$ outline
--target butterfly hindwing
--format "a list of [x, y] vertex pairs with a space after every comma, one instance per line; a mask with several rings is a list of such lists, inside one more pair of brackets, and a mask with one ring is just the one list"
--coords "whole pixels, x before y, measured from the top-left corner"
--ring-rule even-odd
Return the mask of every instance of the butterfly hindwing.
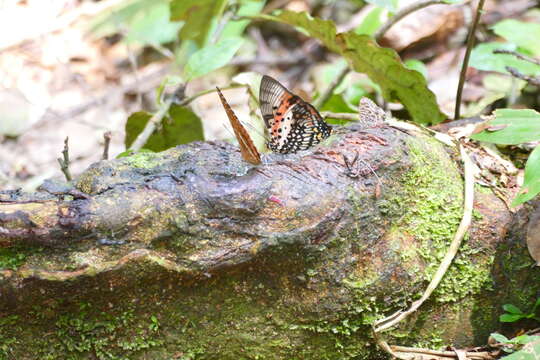
[[318, 143], [329, 136], [331, 132], [331, 128], [323, 119], [315, 108], [310, 104], [301, 99], [300, 97], [292, 93], [277, 81], [266, 75], [262, 78], [260, 90], [260, 104], [261, 110], [270, 138], [267, 144], [272, 151], [282, 153], [293, 153], [299, 150], [304, 150]]

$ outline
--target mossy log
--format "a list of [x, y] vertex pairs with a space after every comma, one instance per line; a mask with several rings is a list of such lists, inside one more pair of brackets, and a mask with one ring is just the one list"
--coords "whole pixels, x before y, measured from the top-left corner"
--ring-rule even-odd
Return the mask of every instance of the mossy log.
[[[406, 133], [387, 126], [364, 129], [354, 126], [341, 129], [324, 144], [294, 155], [267, 155], [263, 164], [255, 167], [243, 161], [235, 146], [220, 142], [192, 143], [160, 153], [141, 153], [128, 157], [95, 163], [73, 185], [49, 183], [32, 195], [10, 190], [0, 194], [0, 358], [30, 359], [339, 359], [384, 357], [372, 342], [369, 323], [405, 306], [420, 295], [444, 255], [462, 215], [463, 183], [453, 152], [428, 136]], [[438, 346], [443, 344], [466, 345], [483, 342], [496, 325], [492, 265], [498, 244], [503, 240], [512, 218], [502, 202], [488, 191], [479, 189], [476, 194], [475, 219], [469, 235], [439, 288], [417, 314], [388, 334], [390, 342], [406, 345]], [[489, 302], [491, 307], [484, 312], [477, 310]]]

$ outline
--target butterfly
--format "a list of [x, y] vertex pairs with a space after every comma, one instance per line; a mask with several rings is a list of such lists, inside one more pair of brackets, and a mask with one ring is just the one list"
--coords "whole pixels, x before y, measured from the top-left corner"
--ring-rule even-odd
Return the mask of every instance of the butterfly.
[[257, 165], [261, 163], [260, 155], [257, 149], [253, 143], [248, 133], [239, 120], [228, 103], [218, 87], [216, 87], [218, 93], [223, 106], [225, 110], [239, 144], [240, 149], [242, 157], [244, 160], [254, 165]]
[[269, 139], [267, 143], [268, 148], [274, 152], [285, 154], [305, 150], [329, 137], [332, 131], [332, 127], [324, 121], [322, 117], [316, 109], [310, 104], [291, 92], [277, 81], [269, 76], [264, 75], [261, 81], [259, 97], [261, 112], [269, 135]]

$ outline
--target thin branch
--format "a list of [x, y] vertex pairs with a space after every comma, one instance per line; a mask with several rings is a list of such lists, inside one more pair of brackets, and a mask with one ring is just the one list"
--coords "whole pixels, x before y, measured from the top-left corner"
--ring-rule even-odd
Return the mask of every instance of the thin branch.
[[[212, 93], [216, 92], [218, 90], [214, 89], [207, 89], [209, 90], [204, 90], [193, 95], [193, 96], [189, 97], [178, 103], [179, 106], [185, 106], [187, 105], [199, 97]], [[233, 84], [224, 87], [220, 87], [221, 90], [226, 90], [230, 89], [247, 87], [247, 85], [243, 84]]]
[[380, 27], [374, 35], [374, 38], [379, 42], [388, 30], [394, 25], [406, 16], [416, 11], [431, 5], [440, 4], [448, 4], [443, 0], [421, 0], [404, 7], [398, 11], [395, 15], [389, 18], [387, 22]]
[[66, 137], [64, 141], [64, 147], [62, 152], [63, 156], [63, 160], [62, 158], [58, 158], [57, 160], [65, 177], [67, 181], [71, 181], [72, 177], [69, 168], [70, 163], [69, 154], [69, 147], [68, 143], [69, 141], [69, 137]]
[[[439, 351], [428, 349], [407, 347], [397, 346], [390, 346], [391, 349], [399, 354], [400, 353], [410, 355], [410, 356], [406, 358], [414, 358], [414, 355], [427, 355], [431, 359], [458, 359], [458, 356], [455, 351]], [[464, 353], [467, 359], [475, 360], [478, 359], [493, 359], [493, 356], [488, 352], [480, 352], [468, 351]]]
[[325, 111], [320, 113], [323, 118], [329, 118], [342, 120], [353, 121], [358, 122], [359, 120], [358, 113], [336, 113], [328, 111]]
[[515, 51], [508, 50], [502, 49], [497, 49], [492, 52], [495, 54], [505, 54], [512, 55], [517, 58], [540, 66], [540, 60], [530, 57], [521, 54]]
[[421, 298], [413, 303], [410, 308], [404, 311], [399, 311], [388, 317], [374, 323], [374, 332], [381, 332], [394, 326], [398, 323], [417, 310], [429, 297], [439, 284], [449, 267], [458, 251], [462, 241], [471, 223], [474, 197], [474, 167], [463, 146], [459, 146], [462, 159], [464, 163], [464, 211], [462, 219], [448, 250], [433, 278]]
[[[167, 113], [171, 105], [175, 103], [180, 106], [185, 106], [187, 105], [199, 97], [217, 91], [214, 89], [210, 89], [199, 92], [188, 98], [186, 98], [178, 102], [175, 96], [171, 96], [166, 100], [162, 104], [158, 110], [150, 119], [141, 133], [137, 137], [128, 150], [139, 151], [145, 144], [161, 122], [163, 118]], [[245, 87], [247, 85], [239, 84], [234, 84], [229, 86], [221, 88], [222, 90], [241, 87]]]
[[460, 117], [460, 108], [463, 89], [464, 84], [469, 61], [472, 50], [474, 45], [476, 29], [478, 25], [482, 12], [485, 0], [479, 0], [474, 20], [472, 24], [468, 35], [466, 51], [461, 70], [457, 92], [456, 98], [454, 120], [458, 120]]
[[505, 69], [514, 77], [523, 80], [532, 85], [539, 86], [540, 86], [540, 78], [523, 74], [517, 69], [506, 65]]
[[350, 71], [349, 65], [346, 65], [321, 94], [312, 104], [317, 108], [323, 106], [326, 102], [332, 95], [333, 91], [339, 86], [345, 77]]
[[149, 138], [156, 129], [161, 122], [163, 118], [167, 113], [169, 109], [173, 102], [173, 96], [164, 101], [158, 110], [150, 119], [141, 133], [137, 137], [128, 150], [138, 151], [145, 145]]
[[108, 131], [103, 134], [104, 140], [104, 148], [102, 158], [102, 160], [107, 160], [109, 156], [109, 149], [112, 133], [109, 131]]

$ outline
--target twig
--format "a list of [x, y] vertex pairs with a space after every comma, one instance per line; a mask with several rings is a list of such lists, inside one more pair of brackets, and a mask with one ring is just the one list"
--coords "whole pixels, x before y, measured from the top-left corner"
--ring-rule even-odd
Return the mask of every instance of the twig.
[[102, 158], [102, 160], [107, 160], [109, 156], [109, 149], [112, 133], [109, 131], [108, 131], [103, 134], [104, 140], [104, 148]]
[[374, 35], [374, 38], [378, 41], [380, 41], [384, 35], [392, 26], [411, 13], [431, 5], [440, 4], [448, 4], [443, 0], [421, 0], [404, 7], [398, 11], [395, 15], [389, 18], [387, 22], [380, 27]]
[[515, 51], [508, 50], [502, 49], [497, 49], [492, 52], [495, 54], [505, 54], [512, 55], [517, 58], [540, 66], [540, 60], [523, 55]]
[[462, 159], [464, 163], [464, 210], [462, 219], [447, 252], [434, 276], [421, 298], [413, 303], [410, 308], [404, 311], [399, 311], [388, 317], [374, 323], [374, 332], [380, 332], [389, 329], [404, 319], [418, 309], [429, 297], [439, 284], [454, 258], [457, 253], [463, 239], [471, 223], [474, 197], [474, 178], [473, 165], [463, 146], [459, 146]]
[[[428, 349], [397, 346], [390, 346], [391, 349], [397, 353], [409, 354], [411, 358], [415, 355], [421, 354], [422, 355], [432, 355], [428, 358], [433, 359], [438, 359], [432, 356], [436, 356], [440, 359], [457, 359], [458, 357], [455, 351], [439, 351]], [[488, 352], [473, 352], [469, 351], [465, 352], [466, 358], [471, 360], [482, 359], [493, 359], [493, 356]]]
[[67, 181], [71, 181], [72, 177], [70, 173], [69, 166], [70, 162], [69, 157], [69, 144], [68, 146], [69, 137], [66, 137], [64, 141], [64, 147], [62, 152], [63, 156], [63, 160], [61, 157], [57, 159], [63, 173]]
[[336, 87], [338, 87], [345, 77], [350, 71], [349, 65], [346, 65], [321, 94], [313, 103], [313, 104], [317, 109], [324, 105], [331, 96]]
[[336, 113], [328, 111], [325, 111], [320, 113], [323, 118], [329, 118], [343, 120], [353, 121], [357, 122], [359, 121], [358, 114], [352, 113]]
[[136, 151], [140, 150], [146, 143], [161, 121], [168, 111], [173, 102], [173, 96], [164, 101], [158, 110], [150, 119], [145, 126], [143, 130], [137, 137], [128, 150]]
[[457, 92], [456, 98], [454, 120], [458, 120], [460, 117], [460, 108], [463, 88], [465, 81], [466, 73], [475, 38], [476, 29], [478, 25], [482, 12], [485, 0], [479, 0], [474, 19], [468, 34], [466, 51], [461, 70]]
[[[145, 144], [169, 110], [170, 106], [174, 103], [177, 103], [178, 106], [183, 106], [187, 105], [199, 97], [217, 91], [214, 89], [210, 89], [199, 92], [190, 97], [177, 102], [178, 99], [174, 96], [170, 97], [164, 101], [158, 110], [150, 119], [141, 133], [137, 137], [128, 150], [136, 151], [140, 150]], [[245, 87], [247, 85], [239, 84], [234, 84], [229, 86], [221, 88], [222, 90], [241, 87]]]
[[539, 86], [540, 86], [540, 78], [523, 74], [517, 69], [506, 65], [505, 69], [514, 77], [523, 80], [532, 85]]

